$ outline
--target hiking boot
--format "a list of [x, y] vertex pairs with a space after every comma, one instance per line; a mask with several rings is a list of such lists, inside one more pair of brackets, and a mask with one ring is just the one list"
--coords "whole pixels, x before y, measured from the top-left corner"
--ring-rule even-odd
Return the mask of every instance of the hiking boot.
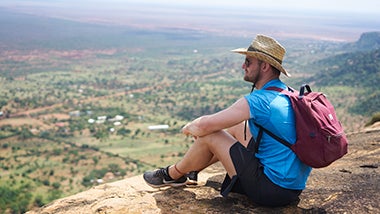
[[187, 180], [186, 184], [189, 185], [197, 185], [198, 175], [199, 172], [197, 171], [192, 171], [186, 174]]
[[165, 168], [161, 168], [153, 171], [144, 172], [143, 177], [146, 183], [152, 187], [157, 188], [168, 186], [175, 187], [183, 186], [186, 185], [187, 179], [185, 176], [180, 177], [180, 178], [175, 180], [170, 177], [168, 173], [168, 170], [169, 166]]

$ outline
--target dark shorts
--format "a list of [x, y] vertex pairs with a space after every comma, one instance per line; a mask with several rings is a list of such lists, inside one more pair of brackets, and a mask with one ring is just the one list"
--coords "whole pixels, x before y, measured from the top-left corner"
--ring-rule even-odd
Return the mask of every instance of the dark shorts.
[[[239, 142], [236, 142], [230, 149], [230, 153], [237, 175], [230, 178], [227, 174], [221, 188], [221, 193], [225, 198], [229, 192], [233, 192], [243, 194], [247, 196], [255, 203], [266, 206], [282, 206], [299, 201], [299, 196], [303, 190], [296, 190], [286, 189], [279, 186], [270, 181], [267, 176], [263, 172], [263, 167], [255, 156], [255, 149], [248, 149]], [[252, 146], [253, 140], [248, 147]]]

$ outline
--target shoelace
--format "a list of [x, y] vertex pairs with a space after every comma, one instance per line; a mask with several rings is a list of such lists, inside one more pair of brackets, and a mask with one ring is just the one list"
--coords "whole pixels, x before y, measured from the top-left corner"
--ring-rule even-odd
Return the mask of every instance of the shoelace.
[[160, 177], [165, 178], [165, 173], [166, 175], [165, 170], [164, 168], [160, 168], [160, 169], [155, 171], [154, 176], [156, 177]]

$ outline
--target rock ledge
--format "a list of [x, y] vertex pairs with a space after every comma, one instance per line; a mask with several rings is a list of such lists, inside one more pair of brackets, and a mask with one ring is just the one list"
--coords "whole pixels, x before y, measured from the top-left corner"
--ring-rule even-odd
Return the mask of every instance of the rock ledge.
[[341, 159], [326, 168], [313, 170], [307, 184], [307, 188], [301, 195], [299, 204], [285, 207], [273, 208], [260, 207], [250, 202], [246, 197], [236, 194], [230, 194], [228, 198], [221, 197], [219, 193], [221, 183], [224, 177], [224, 171], [220, 164], [213, 165], [199, 174], [199, 185], [194, 187], [154, 189], [145, 184], [141, 175], [110, 183], [97, 186], [78, 194], [57, 200], [38, 209], [27, 212], [27, 214], [34, 214], [38, 213], [45, 214], [79, 214], [94, 213], [98, 214], [113, 213], [240, 213], [327, 213], [380, 213], [380, 133], [380, 129], [373, 129], [365, 131], [349, 134], [349, 153]]

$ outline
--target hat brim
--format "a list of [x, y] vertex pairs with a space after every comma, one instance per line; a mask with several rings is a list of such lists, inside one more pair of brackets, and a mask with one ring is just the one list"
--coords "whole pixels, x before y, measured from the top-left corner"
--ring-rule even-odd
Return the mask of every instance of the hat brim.
[[232, 52], [241, 54], [254, 57], [258, 59], [266, 62], [273, 66], [285, 75], [285, 76], [290, 77], [291, 75], [284, 69], [280, 63], [271, 57], [263, 53], [254, 51], [248, 51], [248, 49], [246, 48], [240, 48], [232, 50], [231, 50]]

